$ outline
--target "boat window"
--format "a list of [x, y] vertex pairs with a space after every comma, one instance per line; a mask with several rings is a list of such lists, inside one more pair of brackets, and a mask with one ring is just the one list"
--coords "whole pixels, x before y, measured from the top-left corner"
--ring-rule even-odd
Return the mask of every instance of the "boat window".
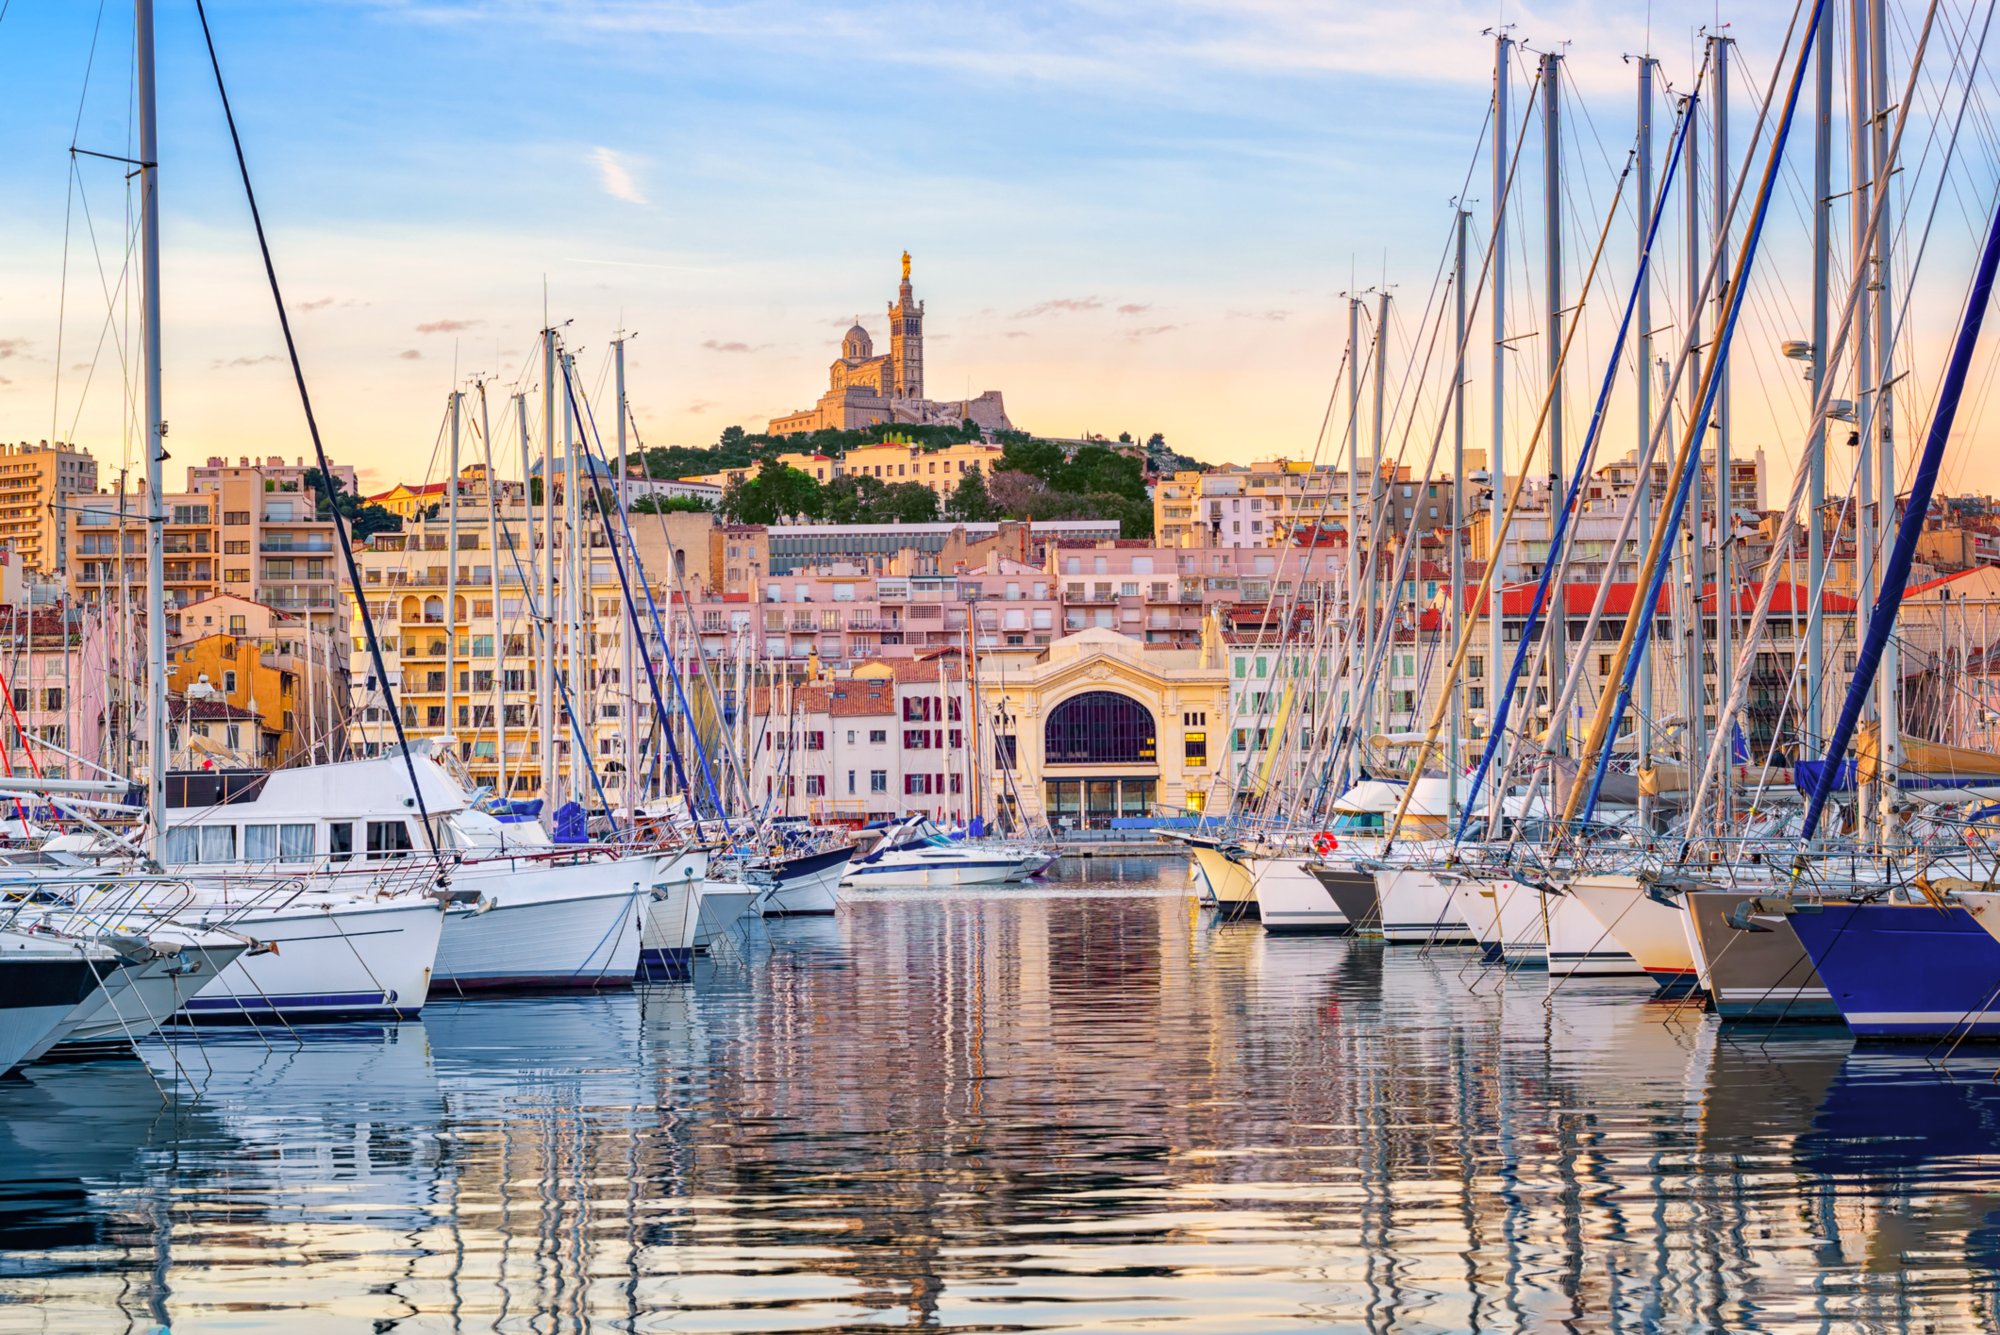
[[236, 861], [236, 828], [232, 826], [204, 826], [200, 828], [201, 840], [201, 850], [200, 861], [206, 863], [223, 863]]
[[249, 824], [244, 827], [244, 858], [250, 862], [263, 862], [275, 859], [278, 854], [278, 841], [277, 826], [270, 824]]
[[400, 820], [385, 821], [368, 821], [367, 826], [367, 851], [371, 857], [389, 858], [406, 856], [413, 848], [407, 824]]
[[195, 862], [199, 860], [199, 830], [193, 827], [169, 828], [166, 835], [164, 860], [170, 864]]
[[328, 827], [329, 831], [329, 853], [332, 861], [346, 861], [351, 859], [354, 850], [352, 822], [331, 822]]
[[279, 857], [287, 861], [310, 861], [315, 853], [314, 826], [310, 823], [283, 824], [279, 827], [280, 841]]

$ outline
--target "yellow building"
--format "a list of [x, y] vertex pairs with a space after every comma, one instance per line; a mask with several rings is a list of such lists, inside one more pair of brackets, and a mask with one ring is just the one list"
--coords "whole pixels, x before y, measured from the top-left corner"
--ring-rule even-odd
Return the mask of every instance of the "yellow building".
[[1004, 451], [1001, 447], [969, 442], [931, 448], [896, 441], [849, 449], [837, 465], [840, 476], [872, 476], [886, 484], [919, 483], [933, 489], [941, 502], [948, 501], [962, 479], [970, 473], [982, 472], [990, 477]]
[[217, 632], [184, 642], [168, 651], [168, 692], [184, 696], [205, 682], [212, 694], [204, 698], [220, 701], [258, 720], [262, 731], [272, 737], [272, 749], [256, 748], [262, 762], [276, 767], [289, 762], [301, 747], [296, 710], [299, 675], [293, 657], [282, 653], [274, 642]]
[[1111, 630], [1095, 628], [1056, 640], [1031, 662], [1010, 656], [1004, 666], [980, 663], [980, 726], [995, 735], [986, 753], [1012, 758], [1007, 771], [985, 775], [987, 810], [1074, 827], [1100, 827], [1112, 817], [1137, 817], [1226, 805], [1229, 780], [1227, 738], [1229, 695], [1227, 656], [1219, 626], [1211, 618], [1199, 649], [1166, 649], [1147, 645]]
[[46, 574], [66, 569], [67, 545], [63, 506], [74, 497], [90, 496], [97, 488], [97, 464], [89, 453], [45, 441], [38, 444], [0, 444], [0, 548], [12, 552], [18, 565]]

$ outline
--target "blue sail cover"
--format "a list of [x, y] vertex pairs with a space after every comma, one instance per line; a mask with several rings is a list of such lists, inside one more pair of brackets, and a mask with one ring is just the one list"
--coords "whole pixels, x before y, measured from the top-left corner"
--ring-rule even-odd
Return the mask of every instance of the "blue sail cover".
[[[1800, 792], [1810, 794], [1818, 788], [1822, 772], [1830, 762], [1823, 760], [1804, 760], [1796, 763], [1793, 768], [1793, 784]], [[1839, 762], [1830, 791], [1845, 792], [1853, 791], [1855, 787], [1857, 762], [1852, 756]]]

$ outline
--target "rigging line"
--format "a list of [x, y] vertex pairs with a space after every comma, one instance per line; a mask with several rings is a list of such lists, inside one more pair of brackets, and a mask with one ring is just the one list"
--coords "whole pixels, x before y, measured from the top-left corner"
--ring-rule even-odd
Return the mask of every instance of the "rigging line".
[[[248, 170], [247, 161], [227, 93], [203, 0], [194, 0], [267, 277], [308, 429], [322, 473], [330, 480], [333, 475], [315, 415]], [[389, 712], [403, 758], [427, 844], [441, 876], [447, 863], [431, 820], [399, 710], [395, 708], [380, 640], [369, 606], [347, 523], [336, 505], [331, 516], [360, 616], [368, 649], [386, 699], [392, 703]]]

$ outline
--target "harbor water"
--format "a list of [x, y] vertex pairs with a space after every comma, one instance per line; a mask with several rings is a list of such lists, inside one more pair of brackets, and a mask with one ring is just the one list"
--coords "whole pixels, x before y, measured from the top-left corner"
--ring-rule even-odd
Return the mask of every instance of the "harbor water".
[[884, 892], [852, 897], [838, 917], [758, 926], [678, 981], [605, 996], [462, 1001], [436, 996], [420, 1020], [391, 1028], [170, 1033], [125, 1057], [39, 1066], [0, 1084], [0, 1331], [815, 1331], [836, 1329], [1285, 1331], [1990, 1329], [2000, 1322], [2000, 1051], [1857, 1050], [1840, 1032], [1724, 1030], [1690, 1004], [1648, 1001], [1643, 980], [1568, 980], [1480, 965], [1474, 951], [1267, 936], [1254, 924], [1215, 926], [1194, 908], [1180, 859], [1064, 861], [1046, 884], [954, 893]]

